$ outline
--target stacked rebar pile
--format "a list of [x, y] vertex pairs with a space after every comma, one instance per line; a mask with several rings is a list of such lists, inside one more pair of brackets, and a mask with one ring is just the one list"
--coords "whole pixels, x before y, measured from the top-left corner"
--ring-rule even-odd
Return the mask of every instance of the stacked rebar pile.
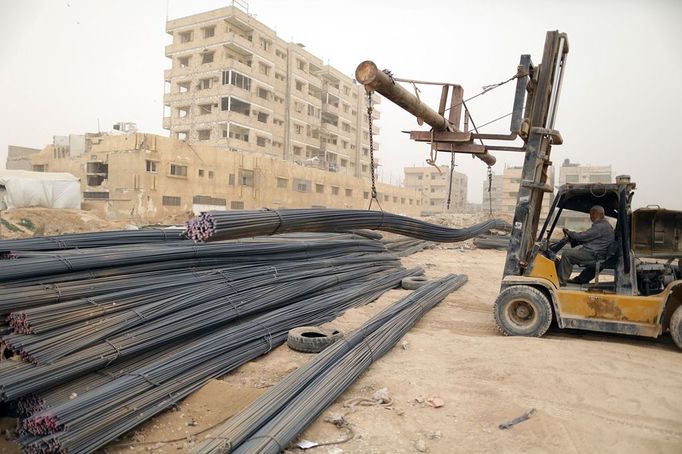
[[381, 211], [330, 209], [309, 209], [274, 209], [235, 211], [206, 211], [187, 223], [186, 235], [197, 242], [224, 240], [259, 235], [270, 235], [291, 232], [329, 232], [346, 231], [354, 229], [369, 229], [389, 232], [429, 241], [442, 242], [456, 242], [463, 241], [494, 229], [500, 229], [509, 225], [501, 220], [486, 221], [467, 228], [455, 229], [425, 222], [411, 218]]
[[186, 241], [183, 229], [175, 228], [162, 229], [158, 228], [144, 228], [146, 229], [96, 232], [27, 238], [23, 239], [0, 240], [0, 255], [8, 254], [12, 251], [45, 251], [94, 248], [127, 244], [143, 244]]
[[207, 436], [205, 441], [193, 450], [193, 454], [224, 453], [228, 452], [247, 453], [278, 453], [292, 441], [307, 425], [313, 421], [367, 368], [397, 343], [400, 338], [428, 311], [448, 295], [466, 282], [466, 276], [449, 275], [441, 279], [433, 281], [376, 315], [358, 329], [345, 337], [344, 342], [339, 342], [329, 347], [305, 365], [295, 371]]
[[351, 306], [370, 302], [388, 289], [398, 286], [402, 278], [423, 273], [420, 269], [405, 270], [379, 240], [348, 233], [303, 233], [197, 245], [181, 241], [159, 243], [110, 245], [52, 251], [39, 248], [11, 251], [16, 260], [0, 261], [0, 310], [12, 332], [2, 336], [2, 345], [24, 361], [0, 361], [0, 399], [9, 403], [22, 418], [19, 434], [25, 453], [92, 452], [202, 386], [206, 382], [268, 351], [285, 340], [287, 331], [296, 326], [327, 322]]

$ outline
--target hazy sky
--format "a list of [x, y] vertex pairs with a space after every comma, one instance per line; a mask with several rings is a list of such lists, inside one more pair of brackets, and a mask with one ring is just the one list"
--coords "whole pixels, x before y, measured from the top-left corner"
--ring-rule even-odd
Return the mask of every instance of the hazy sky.
[[[398, 77], [459, 83], [465, 88], [465, 96], [479, 92], [481, 86], [503, 81], [515, 73], [520, 53], [530, 53], [539, 64], [546, 31], [557, 29], [568, 34], [570, 49], [556, 126], [564, 136], [564, 144], [553, 148], [552, 160], [559, 165], [566, 157], [575, 162], [613, 166], [614, 174], [629, 173], [639, 186], [635, 205], [657, 204], [674, 209], [682, 209], [681, 186], [682, 146], [677, 138], [682, 111], [682, 0], [604, 1], [394, 1], [251, 0], [249, 11], [287, 40], [304, 43], [307, 49], [351, 76], [359, 62], [369, 58]], [[135, 121], [141, 131], [168, 135], [162, 128], [164, 69], [171, 67], [163, 49], [171, 40], [165, 32], [165, 20], [226, 6], [231, 1], [203, 0], [0, 0], [0, 85], [5, 90], [0, 110], [0, 166], [4, 166], [8, 144], [41, 148], [52, 141], [52, 136], [97, 131], [98, 119], [103, 131], [118, 121]], [[405, 165], [423, 165], [429, 146], [413, 143], [399, 131], [418, 128], [412, 116], [382, 99], [378, 155], [384, 180], [397, 180]], [[511, 111], [512, 88], [510, 84], [468, 104], [475, 120], [479, 125]], [[485, 169], [482, 163], [463, 154], [457, 158], [458, 170], [469, 175], [469, 201], [480, 202]], [[522, 162], [522, 156], [497, 151], [496, 171]], [[436, 107], [439, 91], [425, 88], [420, 96]], [[507, 132], [508, 119], [485, 128], [486, 132]], [[449, 163], [449, 157], [441, 153], [439, 163]]]

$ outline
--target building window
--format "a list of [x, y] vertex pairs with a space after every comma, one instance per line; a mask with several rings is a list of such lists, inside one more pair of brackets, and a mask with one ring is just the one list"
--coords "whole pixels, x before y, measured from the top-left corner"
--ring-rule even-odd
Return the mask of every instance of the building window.
[[198, 140], [210, 140], [211, 134], [211, 130], [209, 129], [202, 129], [204, 130], [199, 130], [197, 131], [198, 135]]
[[211, 179], [215, 178], [214, 177], [214, 171], [210, 170], [209, 170], [208, 174], [208, 178]]
[[162, 205], [165, 206], [180, 206], [181, 204], [181, 199], [180, 197], [172, 196], [163, 196], [162, 199]]
[[332, 191], [332, 195], [339, 195], [339, 187], [333, 186], [331, 187]]
[[268, 122], [268, 117], [270, 116], [266, 113], [262, 112], [258, 112], [257, 115], [257, 119], [259, 122], [266, 123]]
[[[347, 165], [348, 161], [345, 159], [341, 159], [340, 162], [340, 166], [344, 168], [348, 166]], [[345, 143], [345, 141], [341, 142], [344, 143]]]
[[278, 177], [277, 180], [277, 188], [287, 188], [288, 186], [288, 179]]
[[199, 81], [198, 88], [199, 90], [203, 90], [210, 89], [212, 86], [212, 79], [210, 78], [204, 78]]
[[170, 175], [183, 177], [187, 177], [187, 166], [184, 165], [170, 164]]
[[301, 135], [303, 134], [304, 127], [303, 125], [295, 124], [294, 125], [294, 129], [296, 134]]
[[158, 161], [147, 160], [145, 161], [146, 167], [146, 172], [153, 173], [157, 173], [158, 169]]
[[302, 150], [302, 148], [298, 146], [293, 146], [293, 152], [295, 156], [301, 156]]
[[306, 66], [305, 61], [302, 60], [297, 58], [296, 60], [297, 68], [302, 71], [305, 71]]
[[295, 87], [297, 91], [299, 91], [303, 92], [305, 87], [305, 83], [298, 80], [296, 80], [295, 83]]
[[277, 80], [284, 81], [286, 80], [286, 76], [284, 74], [277, 72], [275, 72], [275, 77]]
[[87, 192], [83, 192], [83, 198], [87, 200], [87, 199], [91, 200], [95, 199], [96, 200], [105, 200], [109, 199], [109, 192], [101, 191], [85, 191]]
[[183, 57], [178, 57], [178, 60], [177, 60], [180, 67], [181, 68], [189, 67], [191, 58], [190, 56], [185, 56]]
[[366, 164], [362, 164], [362, 171], [363, 173], [367, 173], [368, 171], [368, 166]]
[[189, 137], [189, 132], [187, 131], [178, 131], [176, 134], [177, 139], [181, 141], [187, 141]]
[[230, 204], [230, 209], [235, 210], [239, 210], [244, 209], [244, 203], [241, 201], [232, 201]]
[[365, 200], [369, 199], [369, 192], [364, 191], [363, 193], [363, 197]]
[[405, 198], [401, 198], [401, 204], [405, 204]]
[[294, 191], [301, 192], [308, 192], [311, 184], [309, 180], [294, 179], [293, 183], [293, 187]]
[[235, 174], [229, 174], [228, 177], [228, 185], [233, 186], [235, 185]]
[[271, 48], [272, 44], [272, 42], [266, 39], [261, 37], [259, 41], [260, 48], [264, 50], [269, 52]]
[[203, 169], [199, 169], [198, 171], [198, 175], [199, 177], [203, 177], [204, 175], [204, 171]]
[[393, 203], [397, 203], [398, 201], [398, 197], [394, 196], [393, 197]]
[[211, 113], [212, 109], [212, 104], [203, 104], [199, 105], [199, 114], [202, 115], [206, 115]]
[[210, 27], [205, 27], [201, 30], [203, 30], [203, 37], [206, 38], [210, 38], [215, 36], [215, 31], [216, 27], [214, 26], [208, 26]]
[[266, 147], [267, 145], [268, 139], [264, 137], [258, 136], [256, 136], [256, 142], [257, 146], [262, 147]]
[[258, 87], [257, 90], [257, 96], [263, 99], [268, 100], [270, 99], [270, 91], [264, 88], [260, 87]]
[[352, 197], [353, 193], [352, 189], [345, 189], [345, 193], [346, 197]]
[[384, 195], [384, 201], [387, 202], [389, 201], [389, 197], [388, 195]]
[[251, 78], [244, 75], [233, 70], [223, 71], [222, 76], [222, 85], [231, 84], [245, 90], [250, 91], [251, 83]]
[[184, 32], [180, 32], [179, 34], [181, 44], [182, 43], [192, 42], [193, 33], [192, 31], [186, 31]]
[[320, 184], [316, 184], [316, 193], [324, 193], [324, 185]]
[[185, 93], [190, 91], [191, 83], [190, 81], [184, 81], [182, 82], [178, 82], [177, 85], [179, 94], [180, 93]]
[[260, 73], [266, 76], [269, 76], [271, 68], [267, 65], [261, 62], [258, 63], [258, 68]]
[[239, 177], [240, 185], [250, 187], [254, 187], [255, 185], [255, 178], [254, 171], [250, 170], [241, 169], [239, 172]]
[[215, 52], [206, 52], [202, 53], [202, 64], [206, 64], [213, 63], [214, 59], [214, 56]]

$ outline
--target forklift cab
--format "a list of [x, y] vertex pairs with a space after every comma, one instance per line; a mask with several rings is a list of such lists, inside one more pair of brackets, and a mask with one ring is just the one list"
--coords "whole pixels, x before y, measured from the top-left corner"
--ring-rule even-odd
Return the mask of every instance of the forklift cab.
[[[503, 278], [502, 290], [495, 303], [495, 319], [500, 330], [507, 335], [542, 336], [554, 319], [559, 327], [635, 335], [655, 338], [669, 330], [676, 344], [682, 349], [682, 216], [682, 212], [665, 210], [658, 207], [650, 207], [632, 212], [630, 208], [635, 186], [627, 177], [619, 177], [615, 183], [566, 184], [560, 187], [532, 250], [528, 264], [520, 275], [508, 275]], [[606, 257], [595, 265], [593, 283], [560, 285], [555, 264], [560, 249], [567, 243], [567, 239], [555, 241], [562, 236], [558, 227], [563, 214], [571, 212], [588, 213], [594, 205], [603, 206], [607, 220], [614, 225], [615, 241]], [[604, 276], [604, 269], [612, 270], [613, 279]]]

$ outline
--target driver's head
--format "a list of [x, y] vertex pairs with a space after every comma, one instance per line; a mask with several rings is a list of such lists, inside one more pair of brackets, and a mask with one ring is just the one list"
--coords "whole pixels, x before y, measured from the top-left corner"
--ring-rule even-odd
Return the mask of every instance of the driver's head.
[[592, 222], [596, 222], [602, 219], [604, 219], [605, 216], [605, 212], [603, 207], [599, 205], [594, 205], [590, 210], [590, 219]]

